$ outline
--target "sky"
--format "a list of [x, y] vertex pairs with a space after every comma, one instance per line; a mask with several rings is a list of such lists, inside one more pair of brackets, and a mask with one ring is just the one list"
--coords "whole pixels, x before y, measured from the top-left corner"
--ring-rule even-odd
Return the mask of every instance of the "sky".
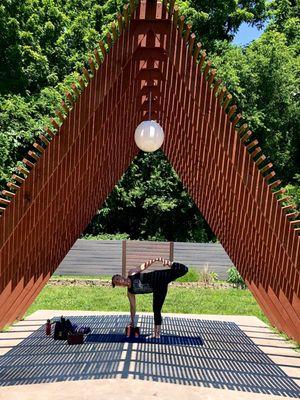
[[234, 44], [242, 45], [246, 45], [250, 43], [253, 40], [258, 38], [263, 33], [264, 29], [258, 30], [255, 26], [253, 27], [249, 25], [246, 23], [242, 23], [233, 41]]

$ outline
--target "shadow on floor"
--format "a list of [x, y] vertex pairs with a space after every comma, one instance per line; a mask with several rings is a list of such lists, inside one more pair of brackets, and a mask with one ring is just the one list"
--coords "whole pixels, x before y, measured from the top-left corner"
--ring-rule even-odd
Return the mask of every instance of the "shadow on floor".
[[[299, 386], [286, 374], [264, 353], [254, 343], [236, 324], [231, 322], [213, 321], [185, 318], [165, 317], [161, 339], [148, 340], [143, 336], [138, 340], [127, 340], [123, 334], [125, 326], [128, 322], [128, 315], [101, 315], [103, 316], [69, 317], [74, 324], [91, 326], [91, 334], [86, 337], [84, 344], [75, 346], [68, 346], [66, 341], [54, 341], [52, 337], [45, 336], [44, 326], [25, 339], [18, 345], [0, 358], [0, 386], [89, 379], [131, 378], [188, 385], [228, 389], [232, 390], [294, 397], [300, 398]], [[140, 316], [138, 322], [142, 335], [150, 334], [153, 324], [152, 316]]]
[[111, 334], [89, 334], [86, 338], [85, 342], [88, 343], [112, 343], [116, 342], [125, 343], [155, 343], [163, 345], [169, 345], [190, 346], [194, 345], [199, 346], [203, 345], [202, 337], [175, 336], [177, 335], [162, 335], [160, 339], [152, 338], [146, 335], [141, 334], [138, 338], [131, 337], [127, 338], [124, 333], [120, 334], [116, 333]]

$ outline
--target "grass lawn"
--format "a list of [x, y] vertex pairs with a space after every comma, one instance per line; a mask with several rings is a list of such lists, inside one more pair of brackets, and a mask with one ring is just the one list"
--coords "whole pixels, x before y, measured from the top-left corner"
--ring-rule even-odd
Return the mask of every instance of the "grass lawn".
[[[220, 289], [169, 287], [168, 294], [163, 307], [163, 313], [170, 313], [214, 314], [243, 315], [252, 315], [256, 316], [265, 322], [267, 321], [249, 290], [233, 289]], [[126, 289], [120, 287], [113, 289], [109, 287], [51, 286], [49, 285], [44, 288], [35, 301], [28, 310], [26, 316], [37, 310], [43, 309], [113, 311], [125, 311], [129, 312], [129, 304], [126, 293]], [[136, 296], [137, 302], [137, 312], [152, 312], [152, 294], [147, 295]]]

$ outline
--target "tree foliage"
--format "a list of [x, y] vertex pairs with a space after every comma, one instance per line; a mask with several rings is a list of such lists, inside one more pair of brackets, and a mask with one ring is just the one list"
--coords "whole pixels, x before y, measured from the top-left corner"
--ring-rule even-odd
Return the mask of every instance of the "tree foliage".
[[267, 17], [267, 10], [265, 0], [258, 0], [254, 1], [250, 0], [207, 0], [179, 0], [177, 3], [182, 14], [186, 16], [187, 22], [193, 25], [193, 30], [206, 49], [210, 50], [214, 48], [214, 44], [218, 40], [232, 41], [241, 24], [245, 22], [253, 26], [262, 27], [264, 22]]
[[132, 240], [133, 239], [206, 242], [215, 240], [215, 236], [211, 231], [165, 156], [161, 150], [151, 153], [140, 152], [123, 176], [92, 222], [84, 233], [96, 235], [99, 232], [113, 233], [118, 232], [127, 232]]

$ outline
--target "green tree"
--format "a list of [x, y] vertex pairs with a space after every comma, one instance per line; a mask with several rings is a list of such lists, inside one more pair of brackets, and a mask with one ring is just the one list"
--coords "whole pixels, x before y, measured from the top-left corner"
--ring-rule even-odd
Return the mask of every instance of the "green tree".
[[125, 232], [129, 234], [131, 239], [205, 242], [214, 241], [215, 237], [185, 189], [174, 170], [162, 151], [159, 150], [153, 153], [146, 153], [140, 152], [121, 179], [84, 233], [96, 235], [100, 232], [112, 233]]
[[268, 30], [259, 38], [243, 49], [224, 42], [218, 42], [217, 50], [211, 57], [218, 69], [219, 76], [222, 78], [229, 90], [233, 95], [244, 118], [258, 139], [265, 154], [273, 164], [278, 175], [285, 183], [292, 182], [295, 175], [299, 171], [300, 147], [300, 139], [299, 135], [300, 121], [299, 105], [300, 99], [300, 59], [296, 52], [295, 46], [288, 46], [285, 34], [272, 30]]
[[215, 41], [220, 40], [232, 41], [241, 24], [245, 22], [257, 27], [262, 28], [264, 22], [267, 17], [266, 0], [259, 0], [255, 1], [247, 0], [226, 1], [222, 0], [192, 0], [184, 1], [180, 0], [176, 2], [179, 6], [181, 14], [185, 15], [188, 22], [192, 24], [194, 32], [204, 45], [206, 49], [210, 50], [214, 49]]

